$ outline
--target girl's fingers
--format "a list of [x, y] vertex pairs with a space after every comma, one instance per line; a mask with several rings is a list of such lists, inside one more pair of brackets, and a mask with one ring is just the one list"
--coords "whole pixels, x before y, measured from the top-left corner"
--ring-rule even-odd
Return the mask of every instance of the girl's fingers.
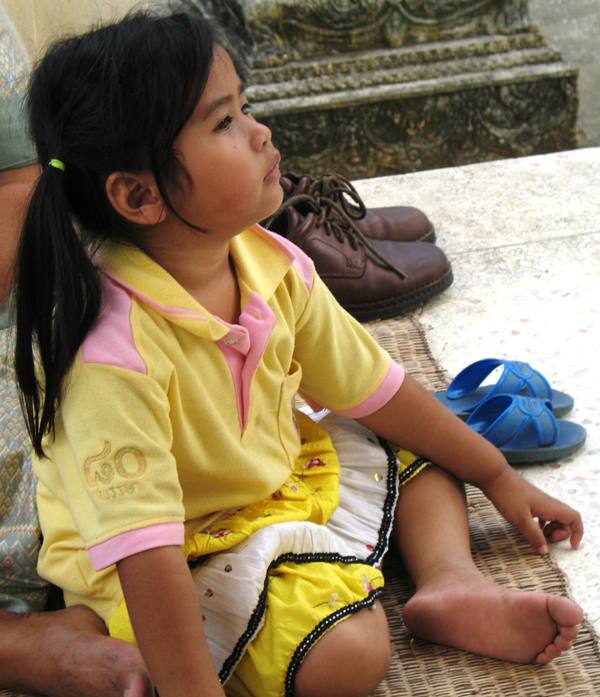
[[571, 547], [574, 549], [578, 549], [579, 546], [584, 533], [583, 523], [579, 514], [577, 514], [578, 518], [575, 523], [571, 525]]
[[545, 538], [551, 542], [555, 543], [571, 538], [571, 532], [570, 527], [564, 525], [556, 521], [553, 521], [544, 525], [543, 530]]
[[583, 523], [580, 515], [578, 512], [566, 505], [554, 500], [551, 509], [541, 513], [538, 516], [539, 520], [545, 523], [544, 531], [548, 526], [552, 526], [549, 531], [551, 534], [560, 529], [568, 531], [567, 535], [552, 539], [552, 541], [558, 541], [564, 539], [570, 539], [572, 549], [578, 548], [584, 533]]
[[532, 549], [540, 554], [544, 554], [548, 552], [548, 547], [546, 538], [544, 532], [534, 518], [529, 513], [523, 517], [519, 526], [518, 526], [527, 539]]
[[560, 519], [548, 516], [533, 517], [530, 512], [522, 517], [519, 525], [520, 529], [527, 539], [533, 550], [540, 554], [546, 554], [548, 550], [548, 542], [555, 543], [565, 540], [570, 540], [572, 549], [578, 549], [583, 535], [583, 526], [580, 515], [575, 511], [567, 509], [559, 512]]

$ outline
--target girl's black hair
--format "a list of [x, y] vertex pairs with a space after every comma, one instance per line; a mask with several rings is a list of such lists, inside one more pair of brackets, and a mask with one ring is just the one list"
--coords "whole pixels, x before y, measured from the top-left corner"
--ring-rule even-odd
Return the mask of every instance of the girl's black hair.
[[[16, 273], [16, 301], [17, 323], [15, 365], [26, 423], [36, 454], [43, 457], [42, 438], [52, 432], [63, 381], [81, 344], [99, 314], [101, 301], [99, 276], [89, 257], [90, 248], [108, 239], [135, 242], [135, 227], [116, 213], [105, 192], [105, 180], [114, 171], [151, 170], [167, 206], [173, 211], [167, 189], [186, 175], [174, 149], [174, 141], [194, 109], [206, 85], [213, 57], [213, 34], [209, 25], [198, 16], [183, 12], [163, 16], [139, 11], [114, 24], [54, 43], [32, 73], [27, 101], [31, 133], [43, 169], [32, 196], [22, 231]], [[53, 158], [64, 162], [64, 172], [47, 164]]]

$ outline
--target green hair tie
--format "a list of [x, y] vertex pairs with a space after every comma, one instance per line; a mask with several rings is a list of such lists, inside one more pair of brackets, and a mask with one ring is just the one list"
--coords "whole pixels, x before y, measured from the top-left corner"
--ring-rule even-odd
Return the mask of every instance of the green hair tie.
[[65, 169], [65, 165], [61, 160], [54, 158], [53, 158], [48, 161], [49, 166], [64, 172], [66, 168]]

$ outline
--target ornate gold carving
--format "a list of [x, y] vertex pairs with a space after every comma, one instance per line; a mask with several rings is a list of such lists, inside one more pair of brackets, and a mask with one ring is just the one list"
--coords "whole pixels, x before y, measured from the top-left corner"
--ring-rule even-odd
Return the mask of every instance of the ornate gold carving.
[[575, 76], [521, 83], [480, 87], [457, 92], [324, 109], [264, 118], [274, 132], [276, 145], [286, 154], [284, 164], [287, 169], [305, 172], [337, 171], [351, 178], [356, 178], [464, 164], [513, 156], [521, 156], [574, 148], [577, 142], [576, 128], [577, 91]]
[[331, 55], [389, 47], [398, 47], [426, 42], [483, 35], [504, 34], [527, 31], [529, 23], [527, 0], [306, 0], [302, 2], [292, 2], [283, 0], [275, 12], [271, 4], [256, 3], [248, 19], [248, 28], [256, 47], [253, 63], [255, 67], [267, 68], [322, 55]]

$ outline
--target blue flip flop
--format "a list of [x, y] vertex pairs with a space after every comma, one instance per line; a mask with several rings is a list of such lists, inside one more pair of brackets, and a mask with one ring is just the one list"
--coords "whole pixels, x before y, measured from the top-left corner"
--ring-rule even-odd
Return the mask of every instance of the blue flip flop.
[[483, 402], [468, 418], [466, 423], [499, 448], [510, 464], [534, 463], [560, 459], [572, 454], [584, 444], [586, 437], [586, 430], [578, 424], [568, 421], [558, 421], [551, 410], [549, 401], [540, 399], [508, 394], [499, 394], [491, 397]]
[[[465, 420], [485, 399], [498, 394], [520, 394], [526, 396], [549, 400], [555, 417], [563, 416], [573, 408], [574, 400], [569, 394], [553, 389], [543, 375], [525, 362], [511, 361], [493, 358], [488, 358], [474, 362], [461, 371], [450, 384], [446, 391], [437, 392], [433, 394], [459, 417]], [[502, 365], [503, 371], [495, 385], [480, 385], [491, 372]]]

